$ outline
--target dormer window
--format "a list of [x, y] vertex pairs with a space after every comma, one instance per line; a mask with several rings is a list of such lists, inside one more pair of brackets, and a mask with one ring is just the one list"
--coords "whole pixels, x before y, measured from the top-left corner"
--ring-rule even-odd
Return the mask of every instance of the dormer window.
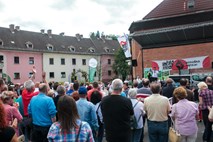
[[31, 48], [32, 49], [33, 48], [33, 44], [29, 41], [25, 43], [25, 44], [27, 48]]
[[75, 52], [75, 47], [74, 46], [70, 46], [68, 47], [71, 52]]
[[53, 51], [53, 45], [49, 44], [46, 45], [46, 46], [49, 51]]
[[195, 0], [188, 0], [187, 3], [187, 8], [189, 9], [193, 9], [195, 6]]
[[94, 53], [95, 51], [95, 49], [91, 47], [88, 49], [88, 52]]
[[108, 52], [106, 53], [110, 52], [110, 49], [108, 47], [106, 47], [104, 48], [105, 52]]
[[0, 39], [0, 46], [3, 46], [3, 40]]

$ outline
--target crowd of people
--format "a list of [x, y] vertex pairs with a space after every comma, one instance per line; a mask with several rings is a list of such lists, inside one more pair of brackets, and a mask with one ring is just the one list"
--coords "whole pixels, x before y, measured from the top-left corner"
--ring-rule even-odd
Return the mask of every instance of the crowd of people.
[[26, 142], [62, 142], [102, 142], [104, 135], [107, 142], [144, 142], [144, 126], [147, 125], [149, 142], [168, 142], [169, 138], [168, 135], [170, 126], [174, 125], [175, 129], [181, 134], [181, 142], [196, 142], [198, 129], [197, 124], [198, 121], [203, 121], [205, 127], [203, 135], [203, 141], [212, 142], [211, 138], [213, 119], [213, 81], [211, 76], [207, 77], [205, 81], [198, 84], [198, 89], [189, 89], [187, 79], [183, 77], [180, 81], [180, 86], [176, 87], [172, 84], [173, 80], [169, 77], [163, 84], [156, 81], [150, 82], [148, 78], [143, 78], [139, 83], [136, 79], [131, 86], [128, 81], [123, 81], [120, 79], [115, 79], [107, 86], [100, 82], [86, 83], [80, 83], [77, 80], [71, 83], [66, 82], [62, 83], [54, 82], [47, 82], [45, 78], [45, 73], [42, 73], [42, 82], [34, 82], [32, 77], [22, 84], [16, 84], [12, 86], [6, 84], [4, 79], [0, 79], [0, 141], [5, 142], [18, 142], [23, 135]]

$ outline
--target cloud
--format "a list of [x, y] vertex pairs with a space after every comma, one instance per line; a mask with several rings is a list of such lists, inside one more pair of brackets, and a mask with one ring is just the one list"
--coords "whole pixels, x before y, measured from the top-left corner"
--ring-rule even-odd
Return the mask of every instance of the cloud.
[[5, 7], [5, 6], [0, 0], [0, 11], [3, 11]]
[[67, 9], [71, 10], [73, 8], [74, 8], [76, 0], [59, 0], [55, 2], [50, 6], [50, 7], [54, 9], [61, 10], [69, 10]]

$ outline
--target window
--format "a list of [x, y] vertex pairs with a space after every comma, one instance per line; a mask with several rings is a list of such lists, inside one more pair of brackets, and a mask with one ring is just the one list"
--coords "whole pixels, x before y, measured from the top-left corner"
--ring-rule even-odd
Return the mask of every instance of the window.
[[111, 70], [108, 70], [108, 76], [111, 76]]
[[66, 78], [66, 73], [65, 72], [61, 72], [61, 78]]
[[26, 47], [29, 48], [33, 48], [33, 44], [29, 41], [25, 43]]
[[71, 52], [75, 52], [75, 47], [74, 46], [70, 46], [68, 47]]
[[187, 3], [188, 10], [189, 9], [191, 9], [195, 7], [195, 0], [188, 0]]
[[49, 44], [46, 45], [46, 46], [49, 51], [53, 51], [53, 45]]
[[76, 65], [76, 59], [74, 57], [72, 60], [72, 65]]
[[54, 59], [53, 58], [49, 58], [49, 64], [52, 65], [54, 64]]
[[82, 59], [82, 65], [86, 65], [86, 59]]
[[98, 76], [97, 75], [97, 73], [95, 71], [94, 77]]
[[30, 65], [34, 64], [34, 57], [29, 57], [29, 64], [32, 64]]
[[108, 64], [111, 64], [111, 59], [108, 59]]
[[54, 72], [50, 72], [49, 74], [49, 78], [54, 78]]
[[95, 51], [95, 49], [91, 47], [88, 49], [88, 52], [94, 53]]
[[61, 58], [61, 65], [65, 65], [65, 58]]
[[0, 63], [3, 63], [4, 61], [4, 56], [2, 55], [0, 55]]
[[3, 42], [0, 38], [0, 46], [3, 46]]
[[19, 64], [19, 58], [20, 57], [16, 56], [14, 58], [14, 64]]
[[20, 73], [16, 73], [18, 72], [14, 73], [14, 79], [20, 79]]
[[0, 69], [0, 74], [2, 74], [2, 69]]
[[108, 52], [106, 53], [110, 52], [109, 48], [108, 47], [104, 47], [105, 52]]
[[31, 78], [33, 74], [33, 72], [29, 72], [29, 78]]

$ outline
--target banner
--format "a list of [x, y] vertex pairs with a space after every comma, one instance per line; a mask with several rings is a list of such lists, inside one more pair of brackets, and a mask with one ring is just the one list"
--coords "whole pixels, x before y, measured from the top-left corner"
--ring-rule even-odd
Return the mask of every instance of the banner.
[[191, 58], [179, 59], [163, 60], [152, 61], [152, 68], [154, 68], [154, 67], [158, 70], [178, 70], [178, 68], [185, 69], [191, 69], [202, 68], [206, 68], [210, 67], [210, 58], [207, 56], [202, 56], [198, 57]]
[[120, 45], [124, 52], [126, 58], [130, 58], [131, 56], [130, 46], [128, 38], [129, 37], [125, 34], [122, 36], [117, 37], [117, 39]]
[[94, 77], [96, 70], [97, 64], [97, 60], [93, 58], [92, 57], [89, 61], [89, 82], [94, 82]]
[[96, 68], [89, 67], [89, 82], [94, 82], [94, 77], [96, 70]]

